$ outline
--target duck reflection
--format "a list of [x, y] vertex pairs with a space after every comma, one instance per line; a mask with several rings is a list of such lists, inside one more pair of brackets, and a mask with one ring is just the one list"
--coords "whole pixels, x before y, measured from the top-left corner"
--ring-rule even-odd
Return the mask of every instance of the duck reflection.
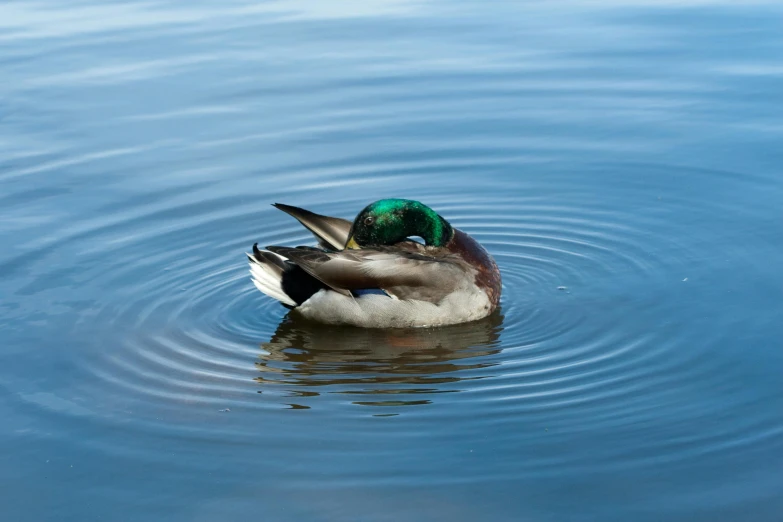
[[479, 370], [496, 365], [488, 356], [499, 353], [499, 340], [503, 317], [499, 310], [486, 318], [475, 322], [439, 328], [395, 329], [368, 329], [325, 325], [311, 322], [291, 313], [281, 323], [270, 341], [261, 345], [262, 352], [256, 365], [261, 375], [254, 379], [265, 386], [258, 393], [279, 393], [282, 386], [287, 396], [301, 398], [297, 404], [288, 404], [293, 409], [308, 408], [316, 404], [306, 398], [328, 393], [358, 395], [354, 404], [370, 406], [406, 406], [430, 404], [435, 394], [460, 392], [459, 382], [483, 378]]

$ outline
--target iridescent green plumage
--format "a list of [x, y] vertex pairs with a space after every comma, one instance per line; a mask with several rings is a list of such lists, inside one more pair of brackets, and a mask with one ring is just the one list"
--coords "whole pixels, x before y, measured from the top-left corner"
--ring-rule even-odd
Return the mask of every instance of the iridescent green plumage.
[[451, 225], [431, 208], [417, 201], [402, 199], [384, 199], [372, 203], [362, 210], [354, 221], [349, 237], [353, 238], [359, 247], [390, 245], [397, 243], [407, 238], [417, 236], [422, 238], [427, 246], [442, 247], [451, 239], [453, 232]]

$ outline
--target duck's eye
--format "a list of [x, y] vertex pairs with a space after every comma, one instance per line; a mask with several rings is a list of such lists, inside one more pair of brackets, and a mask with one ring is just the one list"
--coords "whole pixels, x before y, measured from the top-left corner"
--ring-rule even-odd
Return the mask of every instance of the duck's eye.
[[364, 225], [369, 226], [370, 226], [375, 222], [375, 218], [373, 216], [369, 216], [364, 219]]

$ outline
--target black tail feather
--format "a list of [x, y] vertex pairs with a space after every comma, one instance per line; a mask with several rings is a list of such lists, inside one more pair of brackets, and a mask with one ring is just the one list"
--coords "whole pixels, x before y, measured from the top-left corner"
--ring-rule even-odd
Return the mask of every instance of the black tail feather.
[[281, 287], [284, 293], [299, 305], [303, 303], [319, 291], [328, 287], [309, 274], [303, 269], [294, 263], [281, 259], [278, 255], [265, 251], [259, 249], [257, 243], [253, 245], [253, 260], [258, 263], [276, 266], [281, 271]]

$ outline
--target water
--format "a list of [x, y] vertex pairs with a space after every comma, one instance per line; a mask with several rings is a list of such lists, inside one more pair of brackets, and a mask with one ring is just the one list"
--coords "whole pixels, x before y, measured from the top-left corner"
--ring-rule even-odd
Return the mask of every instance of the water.
[[[783, 152], [783, 47], [777, 2], [554, 2], [505, 4], [388, 0], [349, 5], [298, 0], [275, 2], [84, 2], [13, 2], [0, 5], [0, 343], [2, 520], [285, 520], [778, 521], [783, 511], [783, 274]], [[311, 238], [294, 220], [269, 205], [278, 201], [349, 219], [373, 199], [395, 196], [422, 200], [487, 246], [501, 267], [505, 283], [500, 311], [483, 321], [439, 330], [365, 331], [304, 323], [252, 288], [243, 254], [254, 244], [310, 244]]]

